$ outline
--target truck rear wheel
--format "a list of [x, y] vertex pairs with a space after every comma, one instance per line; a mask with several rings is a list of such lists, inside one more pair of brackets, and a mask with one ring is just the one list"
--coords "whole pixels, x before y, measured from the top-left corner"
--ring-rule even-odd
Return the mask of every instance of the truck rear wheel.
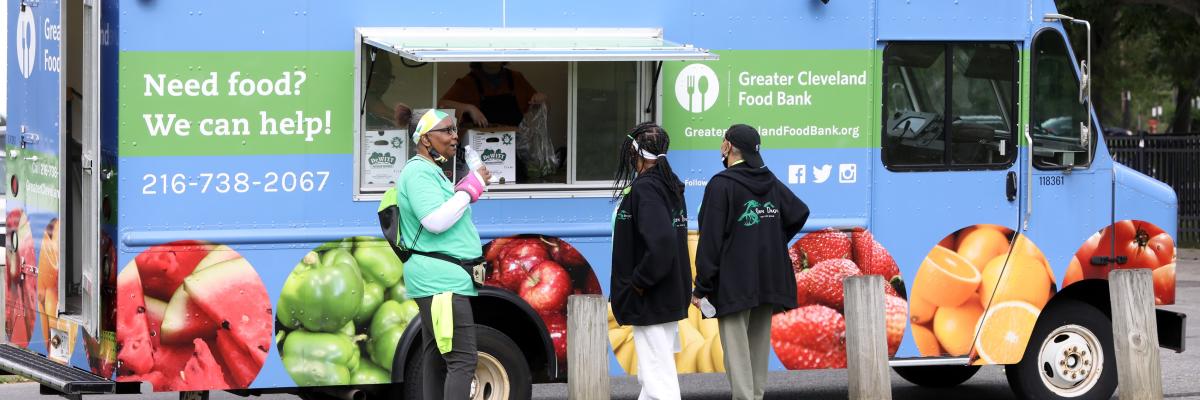
[[1030, 399], [1109, 399], [1117, 387], [1117, 378], [1111, 320], [1099, 310], [1090, 304], [1071, 299], [1057, 300], [1044, 311], [1037, 324], [1020, 363], [1004, 368], [1011, 388], [1018, 397]]
[[[489, 327], [476, 325], [476, 336], [478, 356], [476, 374], [472, 384], [472, 399], [485, 400], [527, 399], [531, 397], [532, 389], [532, 376], [527, 362], [516, 343], [501, 332]], [[404, 385], [405, 398], [416, 399], [427, 398], [425, 385], [440, 384], [445, 379], [445, 363], [433, 342], [426, 342], [410, 360], [405, 370], [406, 375]]]
[[970, 379], [980, 368], [979, 366], [959, 365], [938, 365], [936, 366], [926, 366], [898, 367], [892, 368], [903, 378], [909, 382], [922, 387], [943, 388], [956, 386]]

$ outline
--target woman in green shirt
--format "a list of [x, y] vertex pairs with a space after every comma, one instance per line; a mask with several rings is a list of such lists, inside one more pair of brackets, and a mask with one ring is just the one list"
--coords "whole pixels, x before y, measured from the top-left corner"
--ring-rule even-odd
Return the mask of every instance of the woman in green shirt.
[[[490, 175], [485, 166], [469, 174], [456, 184], [448, 180], [440, 165], [448, 161], [446, 155], [454, 155], [458, 144], [456, 125], [447, 113], [431, 109], [420, 118], [411, 140], [417, 147], [417, 155], [408, 160], [397, 181], [397, 205], [399, 209], [402, 240], [411, 249], [422, 252], [439, 253], [462, 260], [481, 258], [481, 239], [471, 219], [470, 204], [475, 202], [486, 188]], [[449, 349], [440, 348], [447, 367], [446, 379], [442, 385], [426, 381], [424, 398], [467, 399], [476, 367], [476, 348], [473, 318], [468, 297], [477, 295], [471, 276], [460, 266], [443, 260], [415, 253], [405, 264], [405, 282], [408, 295], [417, 302], [423, 322], [421, 328], [426, 342], [433, 342], [437, 333], [451, 324], [436, 323], [439, 331], [435, 332], [434, 321], [444, 320], [446, 313], [439, 314], [437, 319], [433, 318], [435, 298], [450, 299], [452, 320], [452, 344]], [[444, 390], [444, 396], [437, 393]]]

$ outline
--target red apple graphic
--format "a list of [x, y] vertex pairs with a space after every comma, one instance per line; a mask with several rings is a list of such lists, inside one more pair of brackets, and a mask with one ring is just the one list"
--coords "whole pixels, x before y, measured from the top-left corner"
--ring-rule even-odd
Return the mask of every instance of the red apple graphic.
[[493, 272], [502, 287], [514, 291], [520, 291], [528, 276], [528, 272], [535, 266], [544, 261], [550, 259], [549, 255], [544, 246], [537, 239], [523, 240], [510, 244], [501, 256], [498, 264], [494, 268]]
[[567, 357], [567, 323], [566, 316], [560, 313], [554, 313], [552, 314], [543, 314], [541, 316], [546, 325], [549, 335], [552, 340], [558, 362], [560, 368], [566, 365]]
[[530, 304], [532, 308], [541, 314], [548, 314], [561, 313], [565, 307], [566, 302], [571, 290], [571, 283], [570, 278], [565, 269], [555, 261], [543, 261], [529, 270], [527, 278], [521, 286], [519, 292], [520, 297]]

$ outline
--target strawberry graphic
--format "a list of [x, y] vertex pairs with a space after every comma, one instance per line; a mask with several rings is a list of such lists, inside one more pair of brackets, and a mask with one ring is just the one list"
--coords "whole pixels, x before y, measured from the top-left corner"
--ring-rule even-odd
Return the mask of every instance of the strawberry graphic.
[[795, 268], [798, 259], [801, 268], [809, 268], [825, 260], [839, 258], [849, 258], [851, 254], [851, 240], [849, 236], [835, 228], [826, 228], [821, 230], [807, 234], [797, 241], [791, 246], [793, 258], [793, 267]]
[[797, 306], [803, 306], [811, 304], [812, 301], [808, 293], [807, 286], [804, 282], [806, 281], [811, 270], [805, 269], [806, 270], [801, 270], [795, 273], [795, 277], [797, 289]]
[[891, 283], [885, 281], [883, 286], [885, 295], [899, 297], [903, 298], [902, 295], [901, 297]]
[[788, 252], [792, 265], [794, 271], [798, 273], [805, 269], [803, 263], [805, 258], [799, 247], [795, 245], [789, 247]]
[[870, 232], [864, 229], [860, 231], [856, 230], [854, 234], [853, 253], [853, 259], [856, 265], [860, 267], [864, 275], [880, 275], [889, 280], [899, 275], [899, 272], [897, 264], [884, 247], [876, 241], [874, 239]]
[[846, 368], [845, 320], [843, 316], [834, 309], [820, 305], [810, 305], [777, 314], [772, 319], [772, 345], [776, 354], [784, 366], [789, 370], [830, 368]]
[[830, 259], [817, 264], [813, 268], [806, 270], [803, 282], [809, 301], [831, 307], [840, 312], [844, 309], [844, 292], [843, 281], [846, 277], [860, 275], [860, 271], [853, 261], [842, 259]]
[[[907, 301], [899, 297], [891, 295], [885, 295], [885, 309], [887, 340], [889, 356], [894, 356], [898, 349], [903, 337], [907, 322], [907, 314], [908, 306]], [[890, 285], [885, 285], [885, 287], [890, 287]]]

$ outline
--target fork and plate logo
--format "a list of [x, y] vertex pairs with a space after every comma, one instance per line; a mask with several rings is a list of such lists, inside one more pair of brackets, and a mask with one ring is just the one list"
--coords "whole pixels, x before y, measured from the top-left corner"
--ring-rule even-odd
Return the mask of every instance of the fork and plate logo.
[[691, 64], [684, 68], [677, 77], [675, 83], [675, 91], [676, 99], [683, 108], [693, 113], [700, 113], [708, 110], [715, 105], [720, 91], [720, 84], [716, 74], [711, 68], [703, 64]]
[[16, 42], [16, 52], [18, 68], [22, 76], [27, 79], [31, 76], [36, 59], [37, 43], [37, 31], [32, 11], [32, 7], [22, 7], [17, 19]]

